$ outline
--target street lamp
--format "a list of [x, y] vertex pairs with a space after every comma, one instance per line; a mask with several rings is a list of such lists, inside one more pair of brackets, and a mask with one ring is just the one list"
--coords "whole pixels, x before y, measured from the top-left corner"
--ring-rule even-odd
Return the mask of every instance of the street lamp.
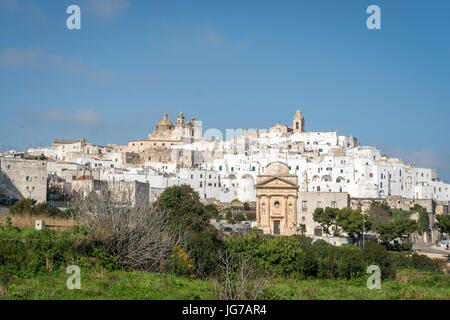
[[31, 200], [31, 194], [34, 190], [35, 189], [34, 185], [31, 189], [28, 185], [27, 188], [26, 188], [29, 193], [29, 197]]

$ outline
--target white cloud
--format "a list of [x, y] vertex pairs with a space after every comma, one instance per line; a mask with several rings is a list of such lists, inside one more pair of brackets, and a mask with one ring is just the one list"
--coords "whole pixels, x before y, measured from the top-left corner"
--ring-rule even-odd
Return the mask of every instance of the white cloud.
[[19, 110], [19, 112], [22, 116], [36, 120], [48, 123], [57, 124], [61, 124], [91, 126], [99, 126], [103, 127], [107, 126], [111, 126], [114, 124], [110, 121], [106, 121], [102, 116], [101, 113], [94, 109], [79, 109], [69, 112], [58, 109], [48, 108], [36, 113], [31, 112], [26, 109]]
[[414, 150], [408, 150], [401, 148], [391, 148], [389, 152], [391, 156], [399, 158], [405, 162], [419, 167], [442, 169], [442, 170], [450, 168], [449, 161], [450, 155], [450, 151], [442, 151], [438, 152], [432, 148], [425, 148]]
[[42, 57], [42, 52], [34, 50], [16, 50], [7, 48], [0, 52], [0, 65], [10, 67], [34, 67], [38, 66]]
[[7, 10], [11, 13], [20, 14], [24, 19], [23, 15], [31, 15], [34, 21], [40, 22], [46, 19], [46, 13], [32, 0], [0, 0], [0, 8]]
[[124, 13], [128, 8], [130, 6], [130, 2], [126, 0], [88, 0], [86, 7], [87, 12], [104, 21], [110, 21], [114, 20]]
[[52, 67], [69, 74], [82, 77], [92, 81], [103, 83], [114, 81], [116, 77], [113, 72], [109, 69], [100, 68], [88, 65], [78, 58], [65, 57], [57, 53], [49, 53], [39, 49], [16, 49], [6, 48], [0, 52], [0, 66], [7, 67]]

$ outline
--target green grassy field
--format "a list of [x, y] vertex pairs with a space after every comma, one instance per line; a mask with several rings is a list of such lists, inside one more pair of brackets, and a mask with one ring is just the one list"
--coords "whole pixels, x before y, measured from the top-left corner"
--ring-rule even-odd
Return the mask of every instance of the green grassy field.
[[[89, 271], [81, 274], [81, 290], [69, 290], [66, 286], [66, 281], [69, 275], [63, 273], [52, 276], [40, 276], [29, 279], [10, 279], [0, 285], [0, 299], [140, 299], [164, 300], [193, 299], [215, 299], [212, 282], [205, 280], [196, 280], [164, 274], [149, 274], [142, 272], [128, 272], [124, 271], [104, 272]], [[264, 299], [312, 300], [317, 299], [412, 299], [450, 299], [450, 276], [437, 273], [429, 273], [410, 271], [405, 270], [398, 273], [398, 280], [388, 281], [383, 281], [380, 290], [369, 290], [366, 286], [366, 280], [362, 278], [348, 281], [342, 280], [307, 280], [279, 279], [273, 280], [270, 286], [264, 295]]]

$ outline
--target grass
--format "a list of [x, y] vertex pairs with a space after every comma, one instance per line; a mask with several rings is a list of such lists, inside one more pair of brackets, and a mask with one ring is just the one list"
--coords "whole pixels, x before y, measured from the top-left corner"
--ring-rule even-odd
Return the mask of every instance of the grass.
[[51, 239], [55, 240], [60, 239], [65, 239], [71, 241], [75, 241], [79, 240], [88, 239], [88, 237], [83, 235], [79, 233], [75, 233], [71, 231], [57, 231], [48, 229], [41, 231], [29, 228], [27, 229], [21, 229], [19, 230], [15, 229], [7, 230], [5, 227], [5, 230], [0, 230], [0, 239], [33, 239], [38, 240], [47, 239]]
[[[18, 276], [12, 276], [4, 272], [0, 272], [0, 299], [47, 299], [64, 300], [68, 299], [83, 300], [108, 299], [167, 300], [193, 300], [215, 299], [212, 281], [206, 280], [190, 279], [167, 274], [151, 274], [143, 272], [115, 271], [108, 271], [97, 265], [89, 263], [90, 259], [97, 259], [86, 257], [85, 268], [81, 263], [81, 290], [69, 290], [66, 285], [69, 275], [64, 272], [66, 261], [62, 264], [58, 270], [36, 274], [30, 277]], [[397, 279], [382, 281], [380, 290], [369, 290], [366, 285], [366, 277], [349, 280], [315, 279], [304, 280], [286, 279], [274, 279], [262, 297], [264, 299], [289, 300], [342, 300], [367, 299], [371, 300], [384, 299], [388, 300], [405, 299], [439, 299], [450, 300], [450, 275], [436, 272], [420, 272], [413, 269], [403, 269], [397, 271]], [[38, 231], [31, 229], [16, 230], [0, 230], [0, 238], [13, 239], [66, 239], [75, 244], [88, 239], [82, 234], [69, 231], [60, 232], [48, 230]]]
[[450, 276], [437, 273], [427, 273], [411, 271], [401, 271], [399, 275], [408, 275], [408, 280], [388, 280], [382, 281], [380, 290], [373, 289], [371, 290], [367, 288], [365, 278], [350, 280], [310, 280], [298, 281], [285, 279], [278, 282], [266, 292], [266, 298], [270, 299], [289, 300], [378, 300], [419, 300], [423, 299], [430, 300], [441, 299], [450, 300]]
[[[36, 220], [45, 220], [46, 225], [51, 229], [64, 230], [70, 230], [77, 223], [73, 220], [62, 217], [52, 217], [44, 215], [11, 215], [11, 222], [13, 226], [23, 229], [27, 229], [32, 228], [34, 229]], [[5, 225], [7, 224], [7, 216], [0, 216], [0, 224]]]
[[83, 273], [82, 270], [81, 279], [81, 290], [71, 290], [67, 289], [66, 284], [69, 275], [63, 273], [58, 276], [41, 276], [31, 279], [16, 279], [3, 286], [0, 286], [0, 299], [42, 299], [57, 300], [61, 299], [90, 300], [103, 299], [107, 300], [112, 299], [161, 300], [183, 300], [214, 299], [212, 291], [212, 286], [210, 282], [201, 280], [195, 280], [164, 274], [150, 274], [142, 272], [128, 272], [124, 271], [102, 272], [89, 272]]
[[[69, 290], [66, 286], [66, 282], [69, 275], [63, 273], [53, 276], [42, 275], [32, 279], [14, 279], [6, 283], [0, 284], [0, 299], [84, 299], [91, 300], [100, 299], [177, 300], [193, 300], [215, 299], [212, 283], [207, 280], [196, 280], [165, 274], [150, 274], [142, 272], [110, 271], [81, 271], [81, 290]], [[408, 270], [400, 271], [398, 280], [382, 281], [380, 290], [369, 290], [366, 286], [366, 279], [342, 280], [309, 280], [275, 279], [263, 297], [264, 299], [289, 300], [322, 300], [385, 299], [389, 300], [408, 299], [450, 299], [450, 276], [444, 274], [419, 272]]]

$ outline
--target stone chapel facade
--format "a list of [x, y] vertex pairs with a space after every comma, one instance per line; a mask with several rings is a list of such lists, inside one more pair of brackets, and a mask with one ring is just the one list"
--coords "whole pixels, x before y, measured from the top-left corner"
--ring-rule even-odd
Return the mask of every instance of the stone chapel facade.
[[298, 177], [290, 174], [288, 166], [280, 162], [275, 162], [270, 164], [266, 167], [265, 174], [258, 176], [256, 186], [256, 210], [258, 227], [263, 230], [264, 234], [283, 235], [294, 235], [297, 227], [297, 209], [298, 187]]

